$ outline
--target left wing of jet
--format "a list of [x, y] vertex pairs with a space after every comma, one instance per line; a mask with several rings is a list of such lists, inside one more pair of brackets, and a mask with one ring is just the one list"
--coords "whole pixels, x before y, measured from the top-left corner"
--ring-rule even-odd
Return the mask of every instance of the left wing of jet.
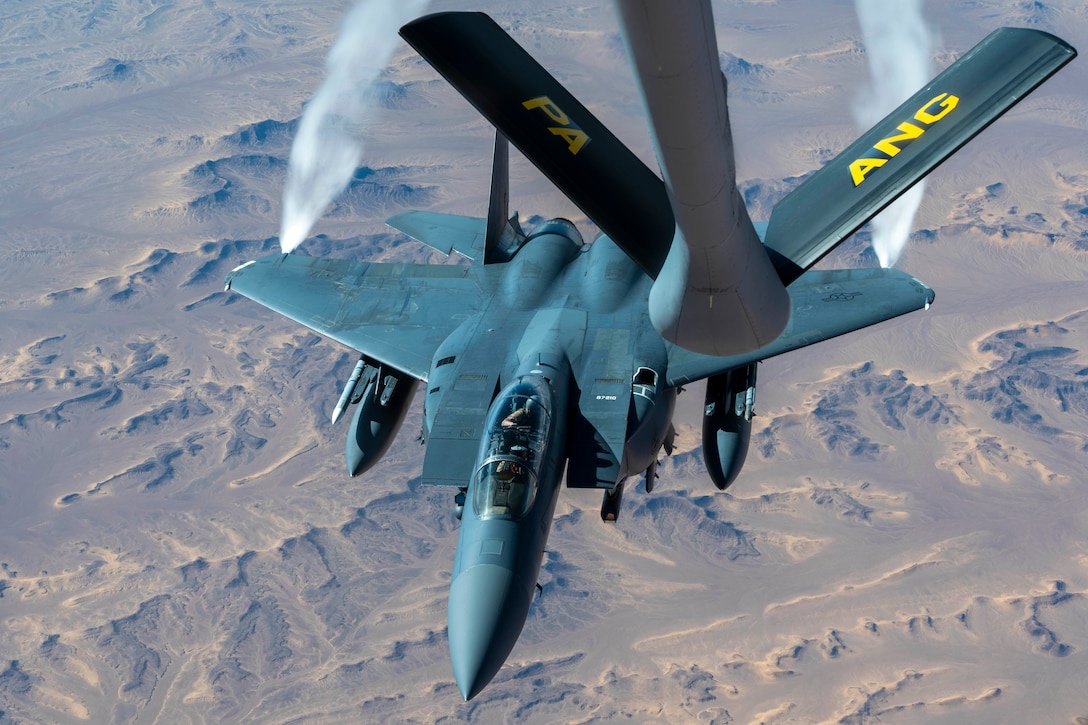
[[480, 309], [487, 295], [478, 268], [469, 266], [374, 263], [278, 254], [243, 264], [226, 277], [226, 288], [241, 294], [321, 334], [357, 350], [374, 359], [426, 381], [434, 353], [443, 340]]
[[927, 308], [934, 299], [934, 292], [911, 276], [898, 270], [879, 268], [863, 268], [846, 270], [820, 270], [806, 272], [787, 288], [792, 303], [792, 314], [787, 329], [772, 343], [748, 354], [726, 357], [716, 357], [698, 354], [669, 344], [668, 382], [670, 386], [682, 385], [873, 325], [916, 310]]

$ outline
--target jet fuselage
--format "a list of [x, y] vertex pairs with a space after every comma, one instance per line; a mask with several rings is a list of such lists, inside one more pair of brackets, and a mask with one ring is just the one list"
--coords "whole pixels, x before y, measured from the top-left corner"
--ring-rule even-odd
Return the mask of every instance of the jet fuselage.
[[[613, 485], [653, 465], [670, 429], [676, 391], [664, 387], [666, 356], [665, 343], [649, 323], [646, 307], [650, 279], [605, 236], [585, 248], [574, 226], [562, 220], [550, 220], [529, 236], [507, 263], [497, 265], [494, 299], [437, 350], [429, 378], [424, 433], [443, 426], [442, 416], [459, 411], [456, 401], [483, 379], [495, 379], [494, 389], [478, 391], [488, 398], [488, 413], [473, 466], [454, 472], [467, 483], [449, 598], [449, 646], [456, 681], [465, 699], [474, 696], [502, 666], [521, 633], [532, 600], [561, 481], [572, 449], [568, 436], [584, 421], [622, 417], [623, 429], [611, 474]], [[490, 377], [480, 363], [486, 358], [499, 375]]]

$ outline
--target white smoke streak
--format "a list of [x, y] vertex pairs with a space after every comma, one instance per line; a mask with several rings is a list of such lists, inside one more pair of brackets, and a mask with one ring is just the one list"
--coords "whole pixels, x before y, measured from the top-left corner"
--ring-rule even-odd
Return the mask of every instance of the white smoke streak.
[[364, 153], [362, 128], [369, 111], [365, 93], [378, 79], [396, 47], [399, 27], [423, 13], [428, 0], [361, 0], [347, 15], [340, 35], [326, 58], [326, 78], [305, 110], [292, 148], [284, 193], [280, 240], [282, 250], [289, 253], [304, 240], [315, 222], [349, 182]]
[[[856, 0], [856, 7], [870, 68], [871, 84], [859, 99], [854, 112], [858, 122], [866, 130], [887, 115], [922, 87], [931, 77], [931, 36], [922, 16], [922, 0], [900, 0], [893, 5], [886, 0]], [[889, 267], [895, 264], [908, 240], [914, 215], [923, 198], [924, 182], [919, 182], [873, 220], [872, 245], [882, 267]]]

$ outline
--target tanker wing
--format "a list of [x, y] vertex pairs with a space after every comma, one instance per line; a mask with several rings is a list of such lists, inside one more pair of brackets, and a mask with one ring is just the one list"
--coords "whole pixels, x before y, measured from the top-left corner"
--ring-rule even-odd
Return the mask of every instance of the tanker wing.
[[1018, 28], [998, 28], [825, 166], [813, 174], [774, 207], [763, 243], [791, 264], [778, 266], [787, 285], [1076, 56], [1076, 50], [1062, 39], [1041, 31]]
[[635, 262], [652, 278], [656, 278], [665, 260], [674, 234], [674, 221], [665, 186], [659, 178], [568, 91], [488, 16], [477, 12], [442, 12], [420, 18], [403, 26], [399, 34]]

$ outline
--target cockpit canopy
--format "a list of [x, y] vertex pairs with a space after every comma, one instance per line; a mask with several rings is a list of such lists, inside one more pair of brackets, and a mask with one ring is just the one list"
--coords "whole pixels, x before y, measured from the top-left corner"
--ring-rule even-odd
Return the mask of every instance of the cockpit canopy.
[[536, 495], [540, 467], [548, 441], [550, 426], [550, 416], [545, 404], [549, 396], [546, 380], [535, 377], [523, 377], [499, 396], [491, 407], [486, 432], [479, 451], [477, 472], [473, 484], [473, 509], [478, 516], [520, 518], [530, 509]]

